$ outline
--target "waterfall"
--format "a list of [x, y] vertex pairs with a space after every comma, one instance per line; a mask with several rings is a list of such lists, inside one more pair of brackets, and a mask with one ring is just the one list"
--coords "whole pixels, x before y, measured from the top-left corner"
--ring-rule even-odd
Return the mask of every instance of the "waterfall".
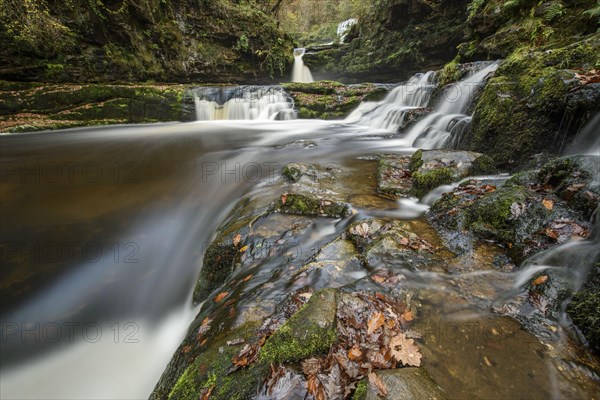
[[470, 128], [471, 116], [466, 114], [477, 91], [486, 80], [489, 74], [494, 72], [498, 68], [499, 62], [491, 63], [477, 63], [481, 68], [477, 69], [462, 80], [446, 88], [432, 113], [412, 127], [405, 138], [407, 142], [412, 142], [412, 146], [428, 149], [437, 148], [457, 148], [464, 137], [464, 133]]
[[394, 132], [403, 126], [407, 112], [427, 106], [432, 92], [435, 87], [435, 73], [431, 71], [423, 74], [416, 74], [407, 82], [394, 88], [381, 102], [364, 102], [346, 118], [346, 122], [358, 123], [376, 128], [389, 130]]
[[346, 37], [349, 32], [353, 26], [357, 23], [357, 19], [353, 18], [352, 18], [342, 22], [338, 25], [337, 31], [337, 35], [339, 39], [340, 43], [344, 43]]
[[600, 155], [600, 114], [598, 114], [592, 118], [575, 138], [572, 144], [570, 145], [565, 153], [570, 154]]
[[302, 58], [305, 52], [305, 48], [295, 48], [294, 51], [294, 62], [293, 69], [292, 82], [307, 83], [314, 82], [310, 69], [306, 66], [305, 66]]
[[295, 114], [293, 108], [293, 102], [279, 86], [239, 86], [237, 87], [209, 87], [193, 89], [196, 115], [196, 119], [200, 121], [213, 120], [284, 120], [295, 119]]

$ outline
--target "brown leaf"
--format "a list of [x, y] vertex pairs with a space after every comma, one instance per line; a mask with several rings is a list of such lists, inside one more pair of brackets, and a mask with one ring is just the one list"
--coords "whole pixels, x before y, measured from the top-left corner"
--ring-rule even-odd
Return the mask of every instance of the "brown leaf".
[[386, 279], [386, 278], [379, 275], [372, 275], [371, 279], [375, 282], [380, 284], [384, 282]]
[[559, 236], [559, 234], [554, 230], [550, 228], [546, 228], [544, 232], [546, 236], [547, 236], [553, 239], [557, 239]]
[[543, 206], [547, 209], [550, 210], [552, 210], [554, 205], [554, 201], [549, 199], [543, 199], [542, 202]]
[[373, 315], [373, 317], [368, 321], [367, 328], [367, 333], [370, 334], [374, 333], [377, 329], [378, 329], [385, 323], [385, 319], [383, 313], [379, 312], [378, 312]]
[[360, 360], [360, 357], [361, 359], [363, 354], [362, 352], [358, 346], [355, 346], [351, 348], [348, 353], [348, 358], [352, 361]]
[[283, 205], [285, 205], [287, 200], [287, 194], [283, 194], [281, 197], [282, 206]]
[[244, 277], [242, 281], [245, 282], [249, 281], [253, 276], [253, 274], [251, 274], [247, 275], [246, 277]]
[[188, 353], [190, 352], [192, 347], [189, 345], [187, 345], [182, 348], [183, 352], [187, 354]]
[[404, 320], [409, 322], [413, 320], [413, 315], [411, 310], [406, 310], [402, 315], [402, 317]]
[[546, 275], [542, 275], [535, 279], [532, 283], [533, 286], [537, 286], [543, 284], [548, 281], [548, 276]]
[[243, 343], [246, 341], [242, 338], [238, 338], [226, 342], [228, 346], [238, 345]]
[[317, 374], [321, 371], [323, 360], [318, 358], [308, 358], [310, 359], [303, 360], [301, 363], [303, 373], [308, 377], [313, 376]]
[[216, 295], [214, 301], [217, 303], [219, 303], [230, 293], [226, 292], [222, 292]]
[[384, 397], [386, 397], [388, 393], [387, 389], [384, 383], [375, 373], [372, 372], [368, 374], [368, 376], [369, 382], [377, 388], [378, 394]]
[[204, 388], [200, 394], [200, 400], [209, 400], [213, 390], [214, 390], [214, 385], [209, 388]]
[[237, 234], [233, 239], [233, 244], [236, 248], [238, 246], [240, 242], [242, 237], [241, 234]]
[[404, 334], [400, 333], [392, 338], [390, 342], [390, 350], [393, 356], [397, 361], [401, 362], [405, 365], [418, 367], [421, 363], [421, 355], [418, 348], [414, 343], [414, 339], [408, 339]]

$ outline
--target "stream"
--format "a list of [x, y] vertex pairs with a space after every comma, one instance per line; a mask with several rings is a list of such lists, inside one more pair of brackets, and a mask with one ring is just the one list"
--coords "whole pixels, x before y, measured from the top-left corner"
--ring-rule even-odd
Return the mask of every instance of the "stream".
[[[279, 224], [299, 224], [302, 233], [275, 257], [253, 266], [254, 281], [235, 295], [248, 307], [271, 304], [306, 283], [280, 267], [291, 259], [303, 260], [343, 232], [347, 225], [358, 218], [381, 217], [407, 220], [434, 242], [435, 234], [423, 217], [431, 202], [412, 199], [396, 201], [378, 196], [375, 191], [376, 161], [372, 156], [380, 152], [410, 154], [418, 147], [431, 148], [445, 146], [455, 128], [468, 123], [467, 108], [474, 96], [458, 94], [459, 101], [440, 100], [433, 112], [404, 135], [393, 134], [406, 111], [429, 104], [430, 75], [423, 74], [392, 92], [381, 102], [362, 105], [345, 121], [294, 120], [289, 102], [279, 90], [243, 103], [235, 96], [202, 92], [197, 95], [198, 122], [87, 128], [0, 137], [2, 167], [1, 208], [2, 265], [2, 337], [0, 397], [7, 399], [147, 399], [200, 308], [191, 301], [203, 254], [220, 224], [242, 196], [268, 197], [285, 164], [295, 162], [332, 165], [345, 172], [340, 184], [357, 214], [341, 219], [282, 217]], [[442, 267], [404, 272], [407, 286], [419, 291], [423, 310], [419, 320], [430, 346], [423, 354], [433, 378], [451, 395], [484, 398], [591, 398], [598, 390], [597, 377], [584, 362], [563, 361], [562, 354], [573, 350], [567, 330], [559, 322], [551, 329], [564, 339], [552, 349], [525, 332], [515, 320], [490, 313], [497, 301], [519, 296], [519, 289], [531, 274], [531, 268], [559, 268], [566, 260], [539, 259], [523, 270], [499, 269], [494, 265], [501, 252], [492, 243], [473, 250], [474, 258], [450, 260], [453, 273]], [[365, 276], [373, 272], [358, 269], [346, 275], [338, 285], [369, 289]], [[480, 83], [498, 65], [490, 62], [454, 88], [460, 90]], [[588, 242], [570, 243], [572, 271], [579, 259], [573, 255], [596, 251]], [[325, 276], [309, 283], [316, 289], [328, 282]], [[479, 178], [504, 181], [507, 175]], [[581, 285], [581, 271], [571, 278]], [[239, 271], [230, 281], [249, 271]], [[442, 188], [430, 195], [439, 198]], [[486, 363], [498, 366], [493, 373]]]

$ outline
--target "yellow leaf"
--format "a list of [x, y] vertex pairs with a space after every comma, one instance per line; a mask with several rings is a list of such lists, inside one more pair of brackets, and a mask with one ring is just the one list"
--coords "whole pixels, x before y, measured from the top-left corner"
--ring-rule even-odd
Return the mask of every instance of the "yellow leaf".
[[245, 246], [243, 246], [240, 250], [239, 252], [241, 253], [245, 252], [248, 248], [249, 246], [247, 245]]
[[549, 199], [543, 199], [542, 203], [545, 208], [549, 210], [552, 210], [554, 205], [554, 201], [553, 201]]
[[215, 301], [217, 303], [221, 302], [228, 294], [228, 292], [222, 292], [215, 296], [214, 302]]
[[368, 322], [367, 326], [368, 328], [367, 333], [370, 334], [374, 333], [377, 329], [378, 329], [385, 323], [385, 319], [383, 313], [379, 312], [378, 312], [374, 314], [374, 315]]

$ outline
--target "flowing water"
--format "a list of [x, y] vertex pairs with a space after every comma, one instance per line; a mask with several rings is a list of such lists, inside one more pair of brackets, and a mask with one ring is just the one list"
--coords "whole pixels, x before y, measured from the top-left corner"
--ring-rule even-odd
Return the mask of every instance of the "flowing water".
[[305, 48], [295, 48], [294, 51], [294, 60], [292, 76], [292, 82], [305, 83], [309, 83], [314, 81], [312, 74], [309, 68], [305, 64], [304, 66], [303, 57], [305, 52]]
[[336, 32], [339, 39], [340, 43], [344, 43], [347, 35], [353, 26], [357, 24], [358, 20], [354, 18], [350, 18], [350, 19], [344, 21], [339, 24], [337, 28], [337, 32]]
[[[1, 204], [2, 270], [2, 337], [0, 397], [26, 399], [146, 399], [198, 311], [190, 302], [204, 251], [219, 224], [243, 195], [268, 199], [276, 190], [281, 167], [291, 161], [330, 164], [343, 171], [339, 189], [358, 212], [351, 217], [338, 220], [277, 215], [264, 223], [299, 229], [286, 251], [252, 265], [252, 271], [238, 271], [228, 282], [250, 272], [256, 277], [236, 294], [245, 308], [270, 307], [292, 290], [310, 284], [318, 289], [335, 279], [335, 285], [371, 289], [370, 272], [357, 265], [341, 277], [325, 271], [311, 277], [298, 271], [304, 261], [341, 233], [352, 220], [371, 217], [398, 218], [410, 221], [422, 235], [440, 243], [422, 216], [443, 187], [421, 203], [415, 200], [391, 201], [375, 193], [376, 160], [371, 155], [380, 152], [412, 153], [411, 140], [389, 138], [368, 124], [394, 129], [406, 107], [421, 107], [429, 101], [431, 74], [423, 74], [409, 83], [394, 91], [382, 102], [364, 106], [347, 121], [271, 120], [288, 108], [268, 108], [269, 102], [244, 105], [239, 113], [228, 110], [238, 97], [226, 89], [199, 89], [196, 95], [200, 103], [198, 118], [216, 119], [217, 108], [223, 106], [220, 116], [249, 121], [219, 121], [77, 129], [47, 133], [0, 136], [2, 168]], [[494, 267], [500, 250], [492, 245], [482, 245], [466, 258], [449, 258], [447, 263], [427, 270], [403, 269], [407, 286], [417, 291], [422, 307], [417, 319], [423, 325], [426, 366], [437, 382], [453, 397], [590, 397], [598, 388], [594, 374], [584, 367], [562, 362], [534, 337], [524, 332], [514, 320], [488, 311], [510, 293], [516, 298], [532, 267], [516, 272]], [[471, 97], [456, 102], [436, 105], [435, 114], [463, 115]], [[579, 263], [582, 272], [586, 262], [572, 254], [561, 262], [535, 261], [535, 266]], [[574, 248], [595, 248], [593, 240], [569, 244]], [[470, 78], [478, 82], [493, 66], [487, 66]], [[482, 327], [475, 336], [463, 334], [473, 324]], [[580, 285], [583, 272], [572, 276], [574, 286]], [[569, 326], [558, 330], [566, 339]], [[435, 126], [440, 118], [431, 119], [428, 126]], [[592, 377], [581, 383], [581, 373]], [[288, 254], [296, 244], [294, 257]], [[569, 375], [563, 371], [584, 371]], [[265, 93], [258, 91], [259, 103]], [[482, 177], [503, 180], [507, 177]]]

